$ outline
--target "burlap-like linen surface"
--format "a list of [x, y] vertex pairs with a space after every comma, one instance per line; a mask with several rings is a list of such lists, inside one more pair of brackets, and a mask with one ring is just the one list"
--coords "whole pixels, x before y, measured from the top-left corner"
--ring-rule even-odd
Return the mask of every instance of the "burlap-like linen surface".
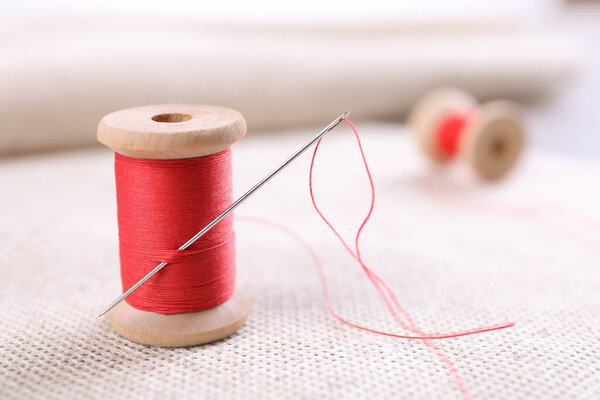
[[[159, 399], [170, 398], [242, 399], [370, 399], [374, 398], [457, 399], [462, 396], [447, 368], [422, 341], [393, 339], [362, 332], [336, 322], [326, 313], [319, 278], [311, 259], [297, 243], [272, 228], [245, 221], [236, 222], [238, 285], [253, 301], [253, 311], [244, 327], [226, 340], [199, 347], [176, 349], [151, 348], [127, 341], [116, 334], [106, 320], [95, 316], [120, 290], [112, 153], [106, 149], [1, 160], [0, 260], [0, 399]], [[362, 251], [368, 264], [385, 279], [422, 329], [429, 332], [449, 331], [510, 320], [517, 325], [507, 330], [436, 342], [460, 372], [475, 399], [600, 399], [600, 237], [597, 223], [600, 173], [599, 164], [529, 153], [512, 175], [497, 185], [478, 185], [461, 166], [443, 172], [429, 166], [398, 125], [359, 125], [378, 194], [373, 219], [364, 232]], [[374, 328], [401, 333], [363, 274], [311, 209], [307, 188], [309, 155], [304, 156], [242, 207], [237, 214], [273, 219], [299, 232], [322, 257], [335, 309], [347, 319]], [[315, 167], [315, 189], [320, 206], [349, 239], [367, 208], [367, 184], [349, 128], [343, 127], [328, 135]], [[236, 192], [244, 191], [315, 132], [304, 131], [277, 136], [248, 137], [233, 147]]]

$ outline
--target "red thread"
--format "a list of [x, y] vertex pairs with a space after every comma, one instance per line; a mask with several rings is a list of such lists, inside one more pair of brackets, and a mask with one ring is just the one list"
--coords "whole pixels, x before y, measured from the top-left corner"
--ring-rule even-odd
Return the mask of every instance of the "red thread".
[[163, 270], [127, 297], [126, 301], [135, 308], [167, 314], [197, 311], [214, 307], [228, 300], [235, 290], [235, 252], [232, 216], [228, 216], [188, 249], [180, 252], [176, 249], [232, 203], [231, 153], [229, 149], [222, 152], [204, 157], [174, 160], [152, 160], [131, 158], [115, 153], [115, 165], [122, 285], [124, 290], [129, 288], [160, 262], [169, 261], [169, 267]]
[[[318, 141], [312, 157], [309, 174], [309, 187], [311, 200], [315, 209], [321, 218], [328, 226], [352, 257], [356, 260], [367, 275], [379, 293], [391, 313], [403, 329], [417, 333], [417, 330], [420, 336], [413, 336], [399, 335], [377, 331], [350, 323], [344, 320], [333, 312], [334, 317], [342, 322], [360, 329], [388, 336], [411, 339], [439, 339], [463, 336], [506, 328], [514, 326], [514, 322], [509, 322], [491, 325], [452, 333], [429, 334], [425, 334], [420, 330], [413, 327], [416, 325], [408, 313], [401, 305], [387, 284], [366, 265], [360, 254], [359, 241], [361, 232], [370, 218], [374, 207], [375, 195], [374, 184], [366, 159], [358, 133], [352, 123], [348, 119], [342, 119], [349, 124], [353, 130], [358, 144], [361, 156], [369, 181], [371, 193], [371, 200], [369, 210], [358, 229], [355, 236], [355, 251], [350, 247], [335, 228], [324, 215], [317, 206], [312, 185], [312, 177], [314, 164], [316, 156], [321, 140]], [[401, 319], [396, 311], [398, 311], [408, 323], [408, 325]], [[325, 298], [330, 309], [328, 293]]]
[[471, 119], [474, 113], [472, 110], [463, 110], [461, 111], [455, 111], [444, 116], [439, 124], [436, 135], [437, 146], [440, 152], [447, 157], [452, 157], [458, 153], [461, 138], [464, 133], [466, 125]]
[[[414, 333], [419, 336], [406, 336], [380, 332], [351, 323], [341, 318], [332, 310], [326, 285], [324, 284], [327, 306], [331, 314], [340, 321], [354, 327], [371, 332], [396, 337], [416, 339], [422, 339], [435, 353], [447, 367], [455, 379], [463, 396], [468, 399], [472, 398], [462, 377], [449, 358], [445, 356], [431, 340], [454, 337], [502, 329], [514, 326], [514, 322], [509, 322], [450, 334], [430, 335], [421, 330], [408, 313], [401, 305], [387, 284], [366, 265], [360, 253], [359, 241], [361, 232], [371, 216], [374, 207], [375, 195], [374, 184], [357, 130], [351, 122], [344, 118], [343, 120], [349, 124], [354, 133], [369, 182], [371, 193], [371, 201], [369, 210], [356, 232], [354, 243], [354, 252], [316, 205], [312, 184], [312, 176], [315, 159], [321, 140], [318, 141], [312, 156], [309, 175], [309, 186], [311, 199], [314, 207], [321, 218], [328, 226], [345, 248], [360, 265], [376, 289], [394, 318], [402, 328]], [[402, 319], [399, 314], [405, 319]]]

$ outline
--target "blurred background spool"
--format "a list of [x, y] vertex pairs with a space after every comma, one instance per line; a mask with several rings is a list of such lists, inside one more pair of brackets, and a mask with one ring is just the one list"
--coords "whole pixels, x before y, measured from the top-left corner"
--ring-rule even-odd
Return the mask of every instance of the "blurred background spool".
[[[224, 150], [246, 134], [246, 122], [239, 112], [226, 108], [195, 105], [154, 105], [134, 108], [118, 111], [105, 116], [98, 125], [97, 140], [125, 157], [157, 160], [169, 160], [209, 156]], [[179, 347], [196, 345], [216, 341], [232, 334], [243, 325], [250, 311], [250, 304], [246, 297], [236, 289], [232, 297], [223, 303], [213, 308], [191, 312], [168, 314], [139, 310], [124, 300], [108, 314], [111, 324], [120, 335], [139, 343], [164, 347]], [[148, 271], [156, 265], [150, 264]]]
[[476, 99], [468, 93], [456, 88], [440, 88], [427, 94], [418, 101], [409, 118], [409, 124], [421, 148], [428, 157], [436, 162], [445, 163], [457, 157], [464, 159], [478, 176], [485, 180], [493, 180], [501, 178], [515, 165], [522, 152], [524, 141], [524, 130], [520, 113], [516, 104], [503, 100], [496, 100], [478, 106]]

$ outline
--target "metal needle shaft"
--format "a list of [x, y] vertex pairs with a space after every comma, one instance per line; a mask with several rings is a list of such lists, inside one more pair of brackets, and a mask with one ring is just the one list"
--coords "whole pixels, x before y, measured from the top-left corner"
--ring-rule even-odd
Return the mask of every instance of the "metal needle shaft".
[[[346, 111], [327, 126], [312, 139], [294, 153], [286, 160], [235, 201], [224, 211], [201, 230], [188, 240], [188, 241], [178, 248], [178, 250], [185, 250], [211, 229], [230, 213], [278, 173], [287, 166], [328, 132], [338, 125], [350, 112]], [[167, 262], [163, 261], [106, 307], [99, 315], [100, 318], [107, 313], [118, 304], [168, 264]]]

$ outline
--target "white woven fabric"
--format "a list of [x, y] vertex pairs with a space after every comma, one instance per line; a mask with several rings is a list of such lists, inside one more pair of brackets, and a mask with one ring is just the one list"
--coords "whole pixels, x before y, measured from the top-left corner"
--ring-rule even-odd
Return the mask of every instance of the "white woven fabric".
[[[3, 205], [0, 209], [0, 399], [161, 399], [165, 398], [248, 399], [372, 399], [376, 398], [461, 399], [456, 382], [424, 342], [386, 338], [344, 326], [327, 315], [318, 276], [310, 258], [297, 243], [268, 227], [241, 221], [237, 223], [238, 284], [253, 301], [253, 311], [245, 326], [227, 340], [199, 347], [179, 349], [153, 348], [132, 343], [118, 336], [106, 320], [95, 316], [120, 290], [112, 156], [109, 150], [94, 150], [1, 161], [0, 175]], [[600, 288], [598, 223], [580, 215], [599, 218], [600, 165], [530, 154], [510, 178], [497, 185], [482, 186], [468, 179], [462, 168], [455, 168], [443, 176], [432, 170], [396, 126], [359, 126], [378, 191], [373, 221], [365, 229], [362, 250], [369, 265], [384, 277], [423, 330], [431, 332], [449, 331], [512, 319], [518, 325], [507, 330], [436, 342], [460, 372], [475, 399], [600, 399]], [[325, 266], [335, 308], [347, 319], [375, 328], [401, 332], [357, 266], [312, 211], [307, 192], [308, 155], [303, 157], [252, 199], [237, 214], [267, 217], [294, 228], [315, 247]], [[367, 205], [367, 186], [348, 127], [334, 131], [325, 141], [316, 166], [316, 190], [320, 205], [349, 239]], [[308, 130], [295, 135], [247, 138], [234, 146], [235, 188], [241, 193], [314, 132]]]

